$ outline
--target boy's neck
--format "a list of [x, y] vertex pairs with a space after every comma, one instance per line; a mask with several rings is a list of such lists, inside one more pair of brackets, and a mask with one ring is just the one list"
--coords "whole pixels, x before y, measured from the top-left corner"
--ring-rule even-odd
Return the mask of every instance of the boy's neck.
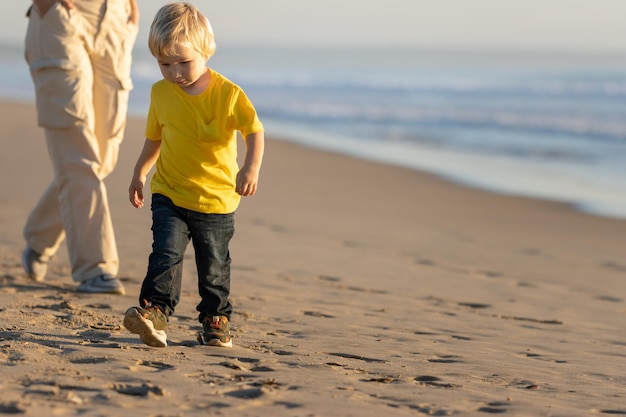
[[181, 87], [183, 91], [190, 95], [199, 95], [205, 91], [208, 87], [210, 83], [211, 79], [211, 72], [209, 68], [205, 66], [205, 71], [194, 83], [187, 87]]

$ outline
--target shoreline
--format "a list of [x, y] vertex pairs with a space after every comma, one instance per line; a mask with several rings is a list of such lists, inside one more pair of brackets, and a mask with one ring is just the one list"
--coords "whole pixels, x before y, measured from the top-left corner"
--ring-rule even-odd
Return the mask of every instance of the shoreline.
[[209, 348], [195, 343], [197, 300], [192, 250], [186, 255], [181, 302], [170, 321], [167, 349], [148, 348], [121, 326], [124, 311], [136, 303], [151, 244], [150, 209], [135, 210], [126, 199], [132, 168], [143, 143], [143, 119], [130, 118], [116, 171], [106, 180], [121, 259], [121, 275], [128, 293], [123, 296], [78, 294], [68, 275], [67, 257], [64, 249], [52, 260], [49, 277], [42, 283], [26, 280], [19, 262], [24, 243], [20, 232], [26, 216], [52, 175], [41, 131], [36, 127], [34, 106], [0, 101], [2, 123], [0, 165], [1, 196], [0, 277], [0, 359], [4, 365], [0, 411], [37, 415], [47, 413], [79, 416], [196, 413], [272, 416], [278, 414], [351, 416], [480, 415], [491, 413], [544, 416], [583, 416], [591, 414], [626, 414], [626, 374], [624, 329], [626, 282], [626, 221], [587, 215], [561, 203], [501, 195], [465, 187], [429, 174], [342, 156], [269, 138], [257, 196], [244, 198], [237, 214], [237, 229], [231, 248], [234, 349]]
[[[579, 172], [577, 178], [571, 179], [572, 172], [548, 165], [535, 164], [530, 161], [522, 161], [503, 157], [495, 158], [489, 156], [435, 148], [399, 145], [385, 143], [367, 142], [364, 146], [354, 139], [324, 134], [316, 134], [309, 131], [298, 133], [298, 127], [282, 123], [267, 123], [277, 140], [307, 148], [340, 155], [370, 163], [386, 165], [433, 176], [460, 186], [499, 195], [533, 199], [564, 204], [579, 212], [589, 215], [618, 220], [626, 220], [626, 199], [618, 190], [612, 189], [603, 181]], [[545, 182], [545, 178], [550, 178], [550, 182]]]

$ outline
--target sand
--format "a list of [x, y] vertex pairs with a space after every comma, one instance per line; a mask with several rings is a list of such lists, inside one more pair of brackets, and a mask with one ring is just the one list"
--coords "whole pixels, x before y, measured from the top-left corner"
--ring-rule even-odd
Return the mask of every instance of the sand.
[[107, 182], [121, 257], [121, 277], [128, 291], [125, 296], [78, 294], [69, 276], [65, 248], [55, 257], [43, 284], [26, 279], [19, 262], [24, 243], [20, 233], [26, 217], [52, 175], [42, 134], [36, 126], [34, 105], [0, 102], [1, 131], [0, 278], [0, 414], [102, 416], [177, 416], [200, 415], [257, 416], [356, 416], [483, 415], [558, 416], [626, 415], [626, 221], [584, 215], [563, 204], [493, 194], [463, 187], [426, 174], [358, 160], [301, 147], [278, 139], [268, 139], [259, 193], [243, 201], [236, 218], [237, 231], [231, 247], [234, 347], [230, 349], [201, 346], [195, 341], [197, 297], [192, 249], [186, 256], [182, 301], [170, 323], [168, 348], [147, 347], [121, 326], [124, 310], [136, 304], [151, 245], [150, 208], [134, 209], [126, 199], [132, 168], [143, 143], [143, 119], [130, 120], [118, 167]]

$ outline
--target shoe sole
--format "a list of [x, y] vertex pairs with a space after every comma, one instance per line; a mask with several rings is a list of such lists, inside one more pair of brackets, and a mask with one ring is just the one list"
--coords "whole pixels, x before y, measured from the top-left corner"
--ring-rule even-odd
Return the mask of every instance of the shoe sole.
[[145, 319], [137, 310], [136, 308], [130, 308], [126, 313], [124, 319], [124, 327], [132, 333], [139, 335], [141, 341], [145, 344], [154, 347], [167, 347], [167, 336], [165, 331], [155, 329], [153, 323], [149, 320]]
[[101, 287], [101, 288], [92, 287], [84, 286], [82, 284], [78, 286], [76, 291], [84, 293], [95, 293], [108, 294], [125, 295], [125, 291], [124, 287], [108, 288]]
[[209, 339], [207, 340], [202, 332], [198, 332], [197, 335], [197, 339], [200, 344], [203, 345], [232, 348], [233, 344], [231, 339], [227, 342], [225, 343], [218, 339], [219, 338], [215, 338]]
[[41, 276], [36, 275], [34, 272], [29, 272], [29, 269], [27, 263], [27, 253], [23, 251], [21, 259], [22, 266], [24, 270], [27, 277], [32, 280], [38, 282], [43, 282], [45, 279], [45, 274]]

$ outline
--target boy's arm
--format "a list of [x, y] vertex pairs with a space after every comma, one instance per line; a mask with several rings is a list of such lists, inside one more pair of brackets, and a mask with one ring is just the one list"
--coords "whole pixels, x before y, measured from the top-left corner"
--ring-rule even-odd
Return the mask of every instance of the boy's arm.
[[246, 152], [244, 162], [242, 167], [237, 175], [236, 182], [236, 192], [243, 196], [250, 196], [256, 193], [258, 184], [259, 174], [262, 162], [264, 151], [264, 132], [259, 132], [257, 133], [253, 133], [245, 137]]
[[137, 208], [142, 208], [144, 201], [143, 191], [147, 176], [157, 160], [160, 152], [161, 141], [154, 141], [146, 139], [144, 146], [135, 166], [129, 190], [129, 198], [132, 205]]

